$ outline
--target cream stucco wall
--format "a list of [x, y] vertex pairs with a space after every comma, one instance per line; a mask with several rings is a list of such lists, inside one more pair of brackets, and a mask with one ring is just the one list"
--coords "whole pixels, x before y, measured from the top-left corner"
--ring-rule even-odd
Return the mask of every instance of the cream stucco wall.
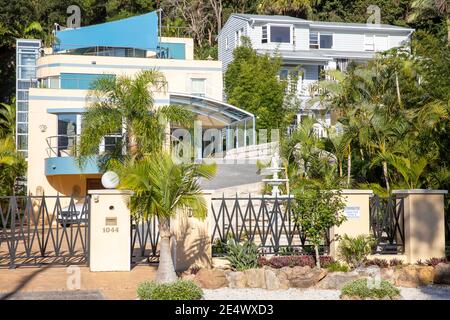
[[[345, 234], [354, 237], [362, 234], [369, 235], [370, 217], [369, 199], [373, 192], [372, 190], [342, 190], [342, 196], [345, 200], [346, 207], [359, 207], [359, 216], [355, 217], [347, 217], [347, 220], [342, 223], [339, 227], [333, 227], [330, 231], [330, 238], [333, 239], [337, 236], [341, 236]], [[332, 241], [330, 245], [330, 255], [336, 258], [338, 257], [338, 252], [339, 240], [336, 241]], [[344, 210], [344, 216], [345, 214], [345, 208]]]
[[[169, 104], [169, 92], [191, 93], [191, 78], [205, 78], [207, 98], [222, 100], [222, 73], [221, 62], [215, 61], [158, 59], [140, 58], [107, 57], [60, 55], [51, 55], [39, 58], [37, 76], [41, 78], [51, 76], [58, 76], [63, 73], [115, 74], [133, 76], [140, 70], [147, 69], [153, 69], [161, 71], [164, 75], [168, 84], [167, 89], [154, 93], [156, 107]], [[91, 101], [86, 100], [89, 90], [40, 88], [31, 88], [29, 94], [29, 118], [28, 187], [28, 193], [36, 194], [36, 190], [41, 190], [48, 195], [56, 195], [58, 191], [69, 196], [74, 185], [79, 185], [85, 193], [85, 176], [64, 175], [48, 179], [45, 175], [45, 159], [49, 156], [46, 138], [57, 135], [57, 115], [48, 113], [48, 109], [85, 109]], [[208, 126], [218, 125], [213, 120], [203, 117], [202, 121]], [[180, 40], [189, 46], [190, 42], [185, 39]], [[45, 131], [41, 130], [45, 125]]]
[[192, 60], [159, 59], [141, 58], [119, 57], [88, 56], [72, 55], [51, 55], [42, 57], [38, 60], [37, 77], [42, 78], [53, 76], [58, 76], [62, 73], [110, 74], [131, 76], [142, 70], [158, 70], [163, 73], [168, 83], [167, 91], [174, 92], [191, 93], [191, 78], [201, 78], [206, 80], [206, 96], [218, 100], [222, 99], [223, 84], [222, 77], [222, 63], [218, 61]]

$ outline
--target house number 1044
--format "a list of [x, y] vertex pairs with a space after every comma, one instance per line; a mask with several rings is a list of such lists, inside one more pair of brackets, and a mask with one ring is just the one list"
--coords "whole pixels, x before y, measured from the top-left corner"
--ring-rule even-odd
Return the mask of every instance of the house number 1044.
[[119, 227], [103, 227], [103, 233], [114, 233], [119, 232]]

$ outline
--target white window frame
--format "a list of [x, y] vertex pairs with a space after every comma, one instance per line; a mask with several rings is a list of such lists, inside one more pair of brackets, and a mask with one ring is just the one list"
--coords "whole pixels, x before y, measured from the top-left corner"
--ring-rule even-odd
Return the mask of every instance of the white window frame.
[[225, 46], [226, 50], [229, 50], [230, 48], [229, 43], [229, 39], [227, 35], [225, 38]]
[[[389, 50], [390, 46], [389, 47], [390, 39], [390, 35], [388, 34], [378, 34], [372, 33], [374, 34], [364, 34], [364, 42], [363, 47], [364, 51], [374, 52], [378, 52], [382, 51]], [[382, 50], [377, 50], [375, 40], [377, 36], [382, 37], [386, 37], [387, 42], [387, 46], [386, 49]], [[372, 49], [367, 49], [366, 46], [366, 39], [372, 39]]]
[[[269, 33], [268, 28], [269, 30], [268, 25], [263, 25], [261, 28], [261, 43], [264, 44], [270, 43], [269, 42], [269, 36], [268, 38]], [[264, 33], [264, 28], [265, 30], [265, 36]], [[265, 43], [264, 41], [265, 39]]]
[[244, 29], [243, 27], [235, 31], [235, 48], [239, 47], [242, 43], [242, 41], [241, 39], [244, 33]]
[[[203, 77], [193, 77], [191, 78], [190, 79], [190, 90], [192, 95], [203, 97], [206, 97], [207, 85], [207, 79]], [[204, 92], [194, 92], [193, 88], [193, 84], [194, 80], [199, 80], [203, 81], [204, 87]]]
[[[364, 38], [363, 47], [364, 51], [376, 52], [375, 51], [375, 39], [374, 34], [364, 34]], [[371, 43], [369, 43], [365, 40], [370, 39], [371, 39]], [[371, 50], [369, 47], [367, 46], [371, 46]]]
[[[317, 33], [317, 48], [311, 48], [311, 44], [310, 39], [309, 37], [309, 49], [318, 50], [318, 49], [325, 50], [333, 50], [334, 46], [334, 33], [330, 32], [310, 31], [310, 33]], [[321, 36], [322, 35], [331, 35], [332, 39], [332, 44], [331, 48], [322, 48], [320, 44]]]
[[[270, 24], [266, 24], [267, 28], [267, 38], [268, 42], [266, 43], [272, 43], [276, 44], [285, 45], [289, 44], [292, 45], [293, 43], [293, 34], [295, 30], [293, 26], [293, 25], [280, 24], [276, 24], [268, 23]], [[279, 27], [289, 27], [290, 29], [290, 41], [289, 43], [281, 42], [272, 42], [271, 39], [271, 28], [272, 26]]]

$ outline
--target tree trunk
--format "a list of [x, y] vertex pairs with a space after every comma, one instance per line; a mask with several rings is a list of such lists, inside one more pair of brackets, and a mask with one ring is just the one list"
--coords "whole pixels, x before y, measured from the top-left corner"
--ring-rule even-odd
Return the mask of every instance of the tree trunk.
[[316, 258], [316, 266], [319, 270], [321, 268], [320, 259], [319, 251], [319, 247], [318, 245], [314, 245], [315, 252]]
[[342, 177], [343, 175], [343, 161], [340, 160], [338, 161], [339, 165], [339, 177]]
[[347, 166], [347, 187], [351, 186], [350, 185], [351, 175], [351, 149], [349, 145], [348, 149]]
[[158, 283], [168, 283], [173, 282], [177, 280], [177, 276], [175, 272], [171, 253], [170, 242], [170, 218], [159, 218], [160, 245], [160, 255], [159, 264], [156, 275], [155, 281]]
[[447, 17], [447, 31], [448, 43], [450, 43], [450, 17]]
[[399, 73], [395, 72], [395, 76], [396, 88], [397, 98], [399, 106], [400, 107], [402, 107], [401, 95], [400, 90], [399, 83], [398, 74]]
[[387, 162], [385, 161], [384, 160], [382, 164], [383, 166], [383, 174], [385, 179], [386, 187], [386, 188], [389, 194], [390, 188], [390, 187], [388, 179], [388, 173]]

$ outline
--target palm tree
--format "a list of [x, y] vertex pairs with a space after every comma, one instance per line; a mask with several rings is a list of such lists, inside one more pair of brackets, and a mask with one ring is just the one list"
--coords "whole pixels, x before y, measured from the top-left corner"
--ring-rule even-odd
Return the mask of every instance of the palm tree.
[[258, 3], [257, 9], [258, 13], [286, 15], [301, 16], [307, 19], [311, 14], [313, 5], [319, 5], [321, 2], [321, 0], [263, 0]]
[[14, 101], [12, 104], [0, 103], [0, 137], [4, 137], [8, 136], [15, 137], [15, 131], [16, 121], [15, 123], [16, 115], [16, 111]]
[[8, 136], [8, 137], [0, 139], [0, 195], [8, 196], [14, 193], [17, 178], [24, 175], [26, 170], [26, 162], [22, 154], [18, 153], [16, 150], [14, 141], [12, 136]]
[[412, 2], [411, 7], [413, 11], [408, 17], [408, 21], [411, 22], [416, 20], [420, 18], [433, 17], [442, 17], [446, 19], [447, 29], [447, 34], [448, 42], [450, 42], [450, 0], [416, 0]]
[[121, 179], [120, 188], [133, 190], [135, 194], [130, 204], [132, 213], [144, 217], [154, 216], [158, 218], [160, 237], [160, 260], [156, 277], [156, 282], [171, 282], [177, 280], [170, 249], [170, 221], [180, 210], [191, 209], [196, 218], [205, 218], [208, 210], [199, 185], [199, 178], [212, 178], [216, 171], [215, 164], [175, 163], [168, 153], [163, 152], [145, 156], [140, 160], [131, 160], [120, 173]]
[[83, 116], [83, 128], [77, 154], [81, 164], [86, 157], [98, 154], [98, 147], [104, 137], [113, 134], [122, 135], [122, 139], [117, 142], [115, 157], [120, 157], [124, 152], [128, 155], [139, 158], [149, 152], [161, 150], [165, 137], [167, 120], [188, 126], [193, 121], [193, 114], [187, 110], [177, 106], [165, 106], [157, 109], [154, 105], [153, 91], [164, 91], [166, 87], [166, 80], [161, 72], [153, 70], [139, 71], [134, 78], [127, 76], [120, 76], [116, 78], [108, 76], [102, 77], [95, 81], [88, 97], [92, 102]]

